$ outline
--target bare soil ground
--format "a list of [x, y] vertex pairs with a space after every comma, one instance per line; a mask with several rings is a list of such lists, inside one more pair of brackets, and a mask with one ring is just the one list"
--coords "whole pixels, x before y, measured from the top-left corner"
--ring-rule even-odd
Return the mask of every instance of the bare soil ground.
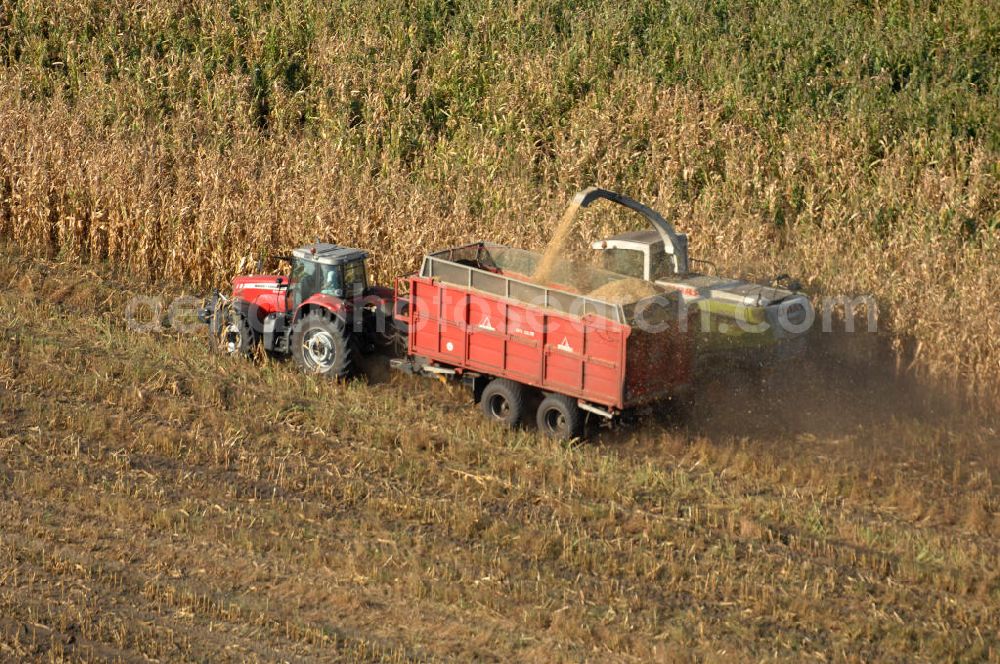
[[459, 388], [381, 371], [373, 381], [321, 382], [280, 361], [232, 362], [213, 355], [202, 338], [167, 330], [150, 334], [127, 329], [122, 318], [128, 298], [140, 292], [99, 269], [29, 260], [4, 249], [0, 262], [0, 660], [247, 661], [480, 659], [489, 661], [862, 660], [998, 660], [1000, 656], [1000, 504], [996, 422], [939, 408], [933, 395], [893, 381], [870, 360], [837, 366], [815, 353], [760, 385], [740, 379], [706, 379], [687, 418], [662, 412], [574, 447], [547, 442], [530, 430], [508, 433], [485, 423]]

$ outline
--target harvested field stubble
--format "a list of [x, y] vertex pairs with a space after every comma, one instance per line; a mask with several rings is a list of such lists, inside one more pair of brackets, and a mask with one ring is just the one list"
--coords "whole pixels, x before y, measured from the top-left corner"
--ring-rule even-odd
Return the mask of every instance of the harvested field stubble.
[[135, 291], [100, 269], [88, 291], [56, 297], [79, 278], [76, 264], [43, 262], [3, 249], [0, 259], [0, 537], [0, 659], [156, 659], [176, 661], [515, 659], [651, 661], [715, 657], [813, 659], [997, 660], [1000, 475], [991, 427], [915, 407], [885, 375], [837, 373], [807, 361], [765, 392], [704, 385], [686, 425], [650, 416], [643, 427], [602, 433], [591, 445], [568, 447], [540, 440], [532, 431], [506, 432], [484, 422], [463, 392], [402, 374], [378, 385], [319, 381], [284, 363], [228, 361], [211, 353], [205, 340], [171, 332], [140, 334], [117, 324], [122, 306]]

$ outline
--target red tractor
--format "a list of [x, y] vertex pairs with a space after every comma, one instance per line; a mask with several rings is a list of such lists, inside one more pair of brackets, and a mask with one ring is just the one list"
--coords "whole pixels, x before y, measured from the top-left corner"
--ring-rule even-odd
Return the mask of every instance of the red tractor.
[[354, 352], [366, 352], [393, 340], [392, 317], [394, 294], [392, 289], [369, 285], [366, 267], [367, 251], [318, 242], [312, 245], [295, 249], [290, 256], [278, 257], [292, 264], [289, 275], [253, 275], [234, 278], [231, 297], [215, 291], [199, 312], [199, 319], [208, 325], [220, 351], [233, 355], [250, 355], [258, 345], [271, 354], [281, 356], [291, 355], [305, 372], [343, 378], [352, 371]]

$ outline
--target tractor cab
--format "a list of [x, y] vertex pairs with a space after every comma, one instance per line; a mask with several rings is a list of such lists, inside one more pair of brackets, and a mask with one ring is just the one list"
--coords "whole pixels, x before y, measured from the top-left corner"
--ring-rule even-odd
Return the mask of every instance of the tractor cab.
[[291, 261], [292, 266], [289, 281], [289, 311], [295, 311], [305, 302], [320, 294], [344, 300], [365, 296], [368, 286], [366, 267], [367, 251], [325, 243], [317, 243], [296, 249], [292, 252]]

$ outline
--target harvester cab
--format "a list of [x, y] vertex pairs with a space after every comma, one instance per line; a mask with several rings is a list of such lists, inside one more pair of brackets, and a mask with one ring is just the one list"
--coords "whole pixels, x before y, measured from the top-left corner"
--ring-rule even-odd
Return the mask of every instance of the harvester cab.
[[677, 233], [671, 224], [653, 209], [623, 195], [595, 187], [590, 187], [578, 193], [574, 199], [573, 204], [584, 209], [596, 200], [605, 199], [630, 209], [644, 217], [654, 229], [635, 233], [629, 233], [593, 243], [593, 249], [611, 252], [605, 255], [605, 264], [628, 266], [629, 270], [626, 275], [651, 281], [657, 281], [652, 277], [657, 274], [684, 275], [689, 271], [688, 239], [685, 234]]
[[783, 351], [791, 346], [777, 342], [802, 337], [811, 325], [815, 314], [810, 300], [798, 291], [797, 281], [782, 282], [783, 276], [762, 284], [691, 271], [687, 235], [676, 232], [672, 225], [656, 211], [621, 194], [592, 187], [577, 194], [574, 203], [585, 208], [595, 200], [606, 199], [639, 213], [653, 228], [623, 233], [593, 242], [592, 248], [601, 252], [601, 266], [608, 270], [647, 281], [680, 293], [686, 302], [698, 307], [701, 314], [701, 349], [710, 353], [735, 351], [741, 354], [748, 350], [754, 353], [765, 347]]

